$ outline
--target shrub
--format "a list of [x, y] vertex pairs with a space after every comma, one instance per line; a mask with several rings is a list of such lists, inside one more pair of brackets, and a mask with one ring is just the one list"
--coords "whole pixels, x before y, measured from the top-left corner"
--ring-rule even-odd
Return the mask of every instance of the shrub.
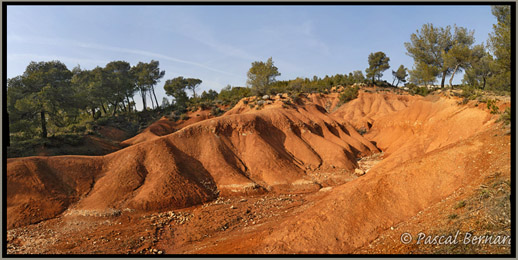
[[499, 109], [497, 105], [496, 104], [496, 100], [487, 100], [487, 107], [490, 111], [491, 114], [495, 114], [499, 113]]
[[500, 121], [504, 123], [504, 125], [509, 125], [511, 122], [511, 109], [509, 106], [502, 114], [499, 119], [498, 121]]
[[410, 89], [410, 93], [419, 95], [424, 96], [428, 96], [426, 95], [430, 94], [430, 90], [426, 87], [420, 87], [416, 86]]
[[189, 118], [190, 117], [186, 114], [181, 114], [180, 116], [180, 120], [188, 120]]
[[467, 85], [465, 85], [461, 87], [462, 91], [462, 94], [459, 96], [466, 98], [470, 100], [473, 100], [479, 98], [481, 95], [481, 93], [475, 89], [475, 87]]
[[466, 202], [465, 201], [461, 201], [457, 203], [454, 207], [454, 209], [457, 209], [462, 208], [466, 206]]
[[357, 86], [353, 87], [349, 87], [345, 88], [344, 92], [339, 95], [340, 104], [344, 104], [356, 98], [357, 98], [358, 94], [359, 87]]
[[211, 114], [214, 116], [219, 116], [219, 115], [223, 114], [224, 111], [222, 110], [218, 107], [213, 107], [211, 110]]
[[205, 102], [201, 102], [199, 103], [199, 107], [203, 110], [205, 110], [211, 107], [212, 103], [211, 105], [211, 102], [207, 102], [207, 101]]
[[451, 214], [447, 217], [450, 219], [454, 219], [458, 217], [458, 215], [456, 214]]
[[356, 130], [359, 134], [363, 136], [367, 131], [366, 129], [362, 127], [362, 128]]
[[303, 101], [302, 100], [300, 97], [300, 93], [293, 93], [295, 94], [291, 94], [290, 97], [293, 101], [295, 104], [299, 104]]

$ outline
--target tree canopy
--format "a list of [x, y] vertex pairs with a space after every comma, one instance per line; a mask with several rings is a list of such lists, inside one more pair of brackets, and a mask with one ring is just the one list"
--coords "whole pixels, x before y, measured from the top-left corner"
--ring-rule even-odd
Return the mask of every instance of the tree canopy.
[[369, 66], [366, 70], [366, 76], [371, 79], [373, 84], [375, 83], [375, 79], [380, 80], [380, 79], [383, 75], [383, 71], [387, 70], [391, 66], [389, 64], [390, 58], [386, 56], [386, 54], [380, 51], [378, 51], [380, 52], [372, 53], [368, 56], [368, 60]]
[[493, 32], [489, 35], [488, 44], [491, 52], [494, 58], [493, 69], [494, 73], [490, 80], [492, 85], [497, 89], [505, 90], [509, 91], [511, 83], [511, 52], [512, 48], [511, 43], [511, 11], [509, 5], [496, 5], [491, 8], [493, 15], [497, 18], [497, 23], [493, 25]]
[[189, 83], [187, 79], [181, 76], [172, 79], [166, 80], [164, 87], [165, 90], [167, 95], [171, 96], [175, 99], [175, 103], [179, 106], [185, 107], [188, 97], [185, 91], [185, 90]]
[[[134, 78], [134, 83], [140, 92], [142, 99], [143, 105], [143, 109], [146, 109], [146, 93], [149, 92], [152, 104], [153, 107], [158, 106], [158, 101], [155, 94], [154, 87], [165, 74], [165, 71], [160, 71], [159, 66], [159, 61], [152, 60], [148, 63], [140, 62], [136, 65], [131, 68], [131, 72]], [[154, 97], [154, 102], [152, 101]]]
[[196, 98], [196, 90], [200, 85], [202, 82], [202, 80], [194, 78], [187, 78], [186, 81], [186, 88], [192, 91], [193, 93], [193, 98]]
[[[411, 34], [410, 41], [404, 43], [407, 50], [407, 55], [411, 56], [414, 60], [414, 68], [427, 68], [428, 73], [418, 72], [413, 72], [414, 78], [419, 75], [427, 76], [427, 80], [422, 79], [421, 81], [428, 81], [431, 72], [435, 73], [434, 78], [441, 77], [441, 87], [444, 87], [445, 80], [448, 75], [452, 74], [452, 78], [456, 72], [466, 66], [470, 56], [471, 46], [474, 42], [474, 31], [469, 31], [465, 28], [454, 25], [454, 34], [451, 33], [451, 26], [441, 27], [437, 27], [430, 23], [422, 26], [421, 31], [417, 30], [416, 33]], [[428, 67], [435, 67], [433, 69]]]
[[18, 111], [19, 113], [28, 115], [32, 112], [39, 112], [40, 116], [41, 130], [41, 137], [47, 138], [47, 118], [53, 123], [58, 125], [62, 122], [62, 118], [70, 108], [74, 107], [73, 97], [74, 93], [70, 87], [70, 81], [72, 77], [72, 73], [64, 64], [59, 61], [51, 61], [49, 62], [31, 62], [27, 67], [23, 75], [9, 82], [11, 89], [18, 88], [13, 92], [21, 94], [20, 98], [15, 103], [14, 109], [19, 110], [11, 114], [16, 115]]
[[404, 65], [400, 65], [397, 71], [392, 71], [392, 74], [394, 78], [392, 85], [394, 85], [394, 83], [397, 79], [396, 87], [398, 86], [400, 82], [406, 82], [406, 77], [408, 76], [407, 72], [407, 68], [404, 67]]
[[247, 80], [247, 84], [252, 90], [254, 94], [258, 95], [262, 95], [268, 93], [268, 87], [274, 82], [276, 77], [282, 75], [278, 72], [278, 68], [274, 66], [271, 56], [266, 62], [258, 61], [253, 61], [252, 65], [247, 74], [248, 78]]

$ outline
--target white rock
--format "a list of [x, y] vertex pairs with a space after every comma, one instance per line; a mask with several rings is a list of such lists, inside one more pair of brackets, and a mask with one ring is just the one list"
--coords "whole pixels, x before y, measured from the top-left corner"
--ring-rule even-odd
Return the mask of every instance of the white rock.
[[365, 174], [365, 173], [366, 172], [361, 169], [357, 169], [359, 168], [355, 169], [354, 173], [358, 176], [361, 176]]

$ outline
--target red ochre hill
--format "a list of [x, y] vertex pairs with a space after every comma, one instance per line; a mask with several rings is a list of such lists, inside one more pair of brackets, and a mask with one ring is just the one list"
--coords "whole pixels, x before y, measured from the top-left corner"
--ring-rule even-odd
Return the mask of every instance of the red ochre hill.
[[[186, 120], [175, 122], [162, 118], [138, 135], [123, 142], [128, 147], [104, 156], [69, 156], [12, 158], [7, 160], [7, 210], [8, 252], [14, 253], [245, 253], [354, 253], [367, 245], [399, 223], [407, 223], [422, 212], [441, 204], [460, 190], [485, 184], [488, 176], [497, 172], [508, 179], [510, 175], [510, 137], [497, 122], [498, 116], [473, 103], [463, 104], [459, 98], [439, 93], [425, 97], [381, 91], [361, 90], [357, 98], [340, 106], [337, 93], [302, 95], [297, 101], [283, 94], [264, 99], [254, 97], [244, 98], [234, 107], [219, 117], [211, 117], [207, 111], [196, 111]], [[71, 230], [80, 230], [99, 243], [77, 237]], [[39, 244], [27, 233], [41, 234], [48, 242]], [[87, 224], [96, 219], [106, 219], [110, 224]], [[156, 231], [144, 233], [142, 227], [147, 225]], [[56, 230], [50, 235], [43, 231], [52, 228]], [[509, 102], [500, 102], [500, 107], [507, 107]], [[126, 242], [117, 242], [123, 235]]]

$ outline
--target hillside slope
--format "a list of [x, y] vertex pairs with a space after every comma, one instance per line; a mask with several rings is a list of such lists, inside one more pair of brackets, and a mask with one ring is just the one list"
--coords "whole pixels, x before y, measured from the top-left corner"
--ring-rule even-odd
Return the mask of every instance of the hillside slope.
[[[224, 116], [192, 124], [174, 133], [148, 141], [139, 143], [105, 156], [84, 157], [33, 157], [9, 159], [7, 165], [8, 208], [8, 226], [13, 227], [36, 222], [53, 217], [70, 207], [70, 212], [83, 215], [97, 215], [116, 214], [122, 210], [158, 210], [187, 207], [209, 201], [226, 194], [255, 194], [267, 191], [282, 192], [305, 192], [318, 190], [322, 185], [314, 178], [307, 174], [306, 170], [327, 170], [330, 176], [353, 171], [357, 166], [356, 158], [378, 152], [376, 147], [361, 136], [346, 121], [338, 121], [328, 116], [321, 107], [309, 104], [286, 109], [274, 106], [249, 113]], [[40, 200], [45, 200], [47, 207], [40, 207]], [[52, 185], [48, 184], [48, 175], [52, 175]], [[81, 174], [81, 178], [72, 177]], [[23, 182], [28, 179], [35, 182]]]

